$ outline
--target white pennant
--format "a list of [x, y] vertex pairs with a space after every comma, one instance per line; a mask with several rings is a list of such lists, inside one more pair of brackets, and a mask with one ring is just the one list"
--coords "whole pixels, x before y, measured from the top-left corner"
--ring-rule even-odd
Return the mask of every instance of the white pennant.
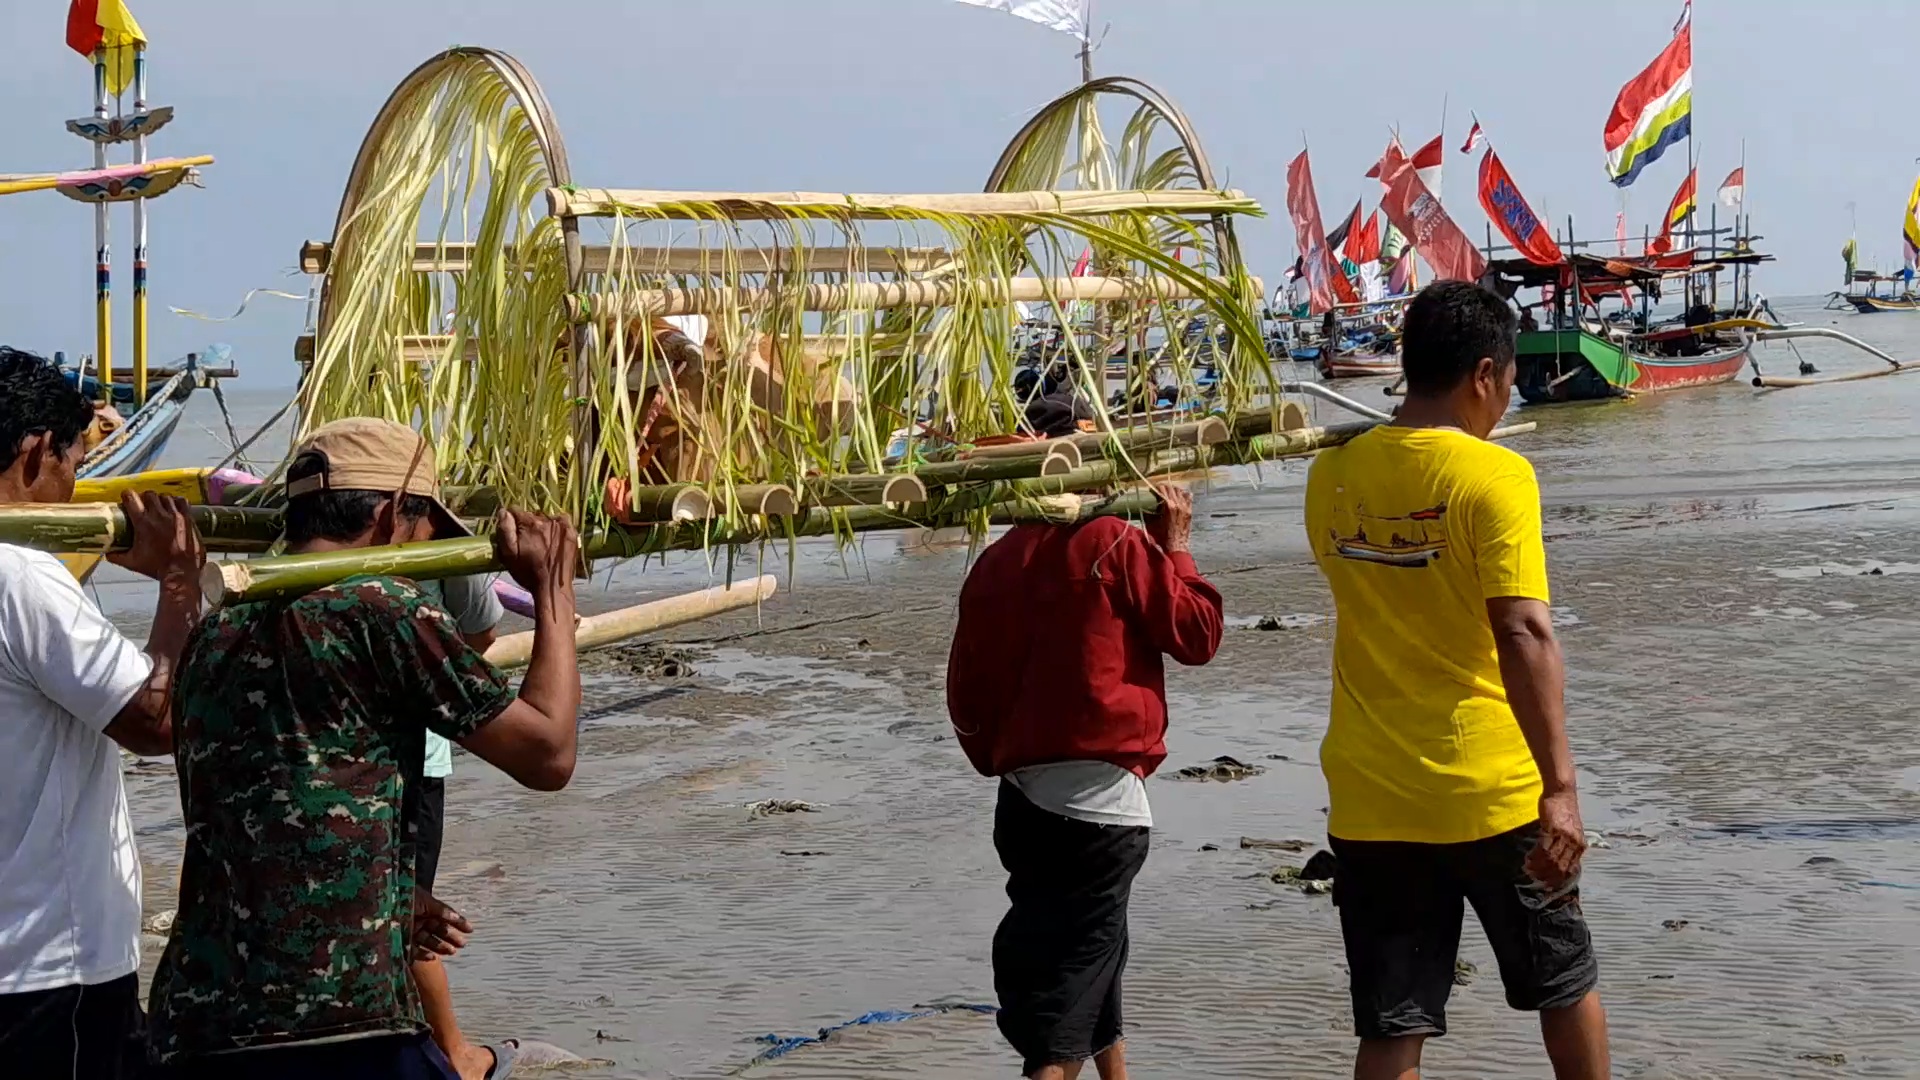
[[1087, 40], [1088, 34], [1084, 0], [959, 0], [959, 2], [1000, 11], [1046, 26], [1051, 29], [1073, 35], [1083, 41]]

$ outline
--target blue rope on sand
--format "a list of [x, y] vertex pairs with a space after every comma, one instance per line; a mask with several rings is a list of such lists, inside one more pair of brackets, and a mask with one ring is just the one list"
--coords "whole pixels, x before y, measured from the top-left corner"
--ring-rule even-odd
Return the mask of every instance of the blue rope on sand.
[[818, 1029], [816, 1035], [783, 1036], [774, 1033], [760, 1036], [756, 1040], [768, 1047], [741, 1068], [745, 1069], [781, 1058], [801, 1047], [823, 1043], [832, 1035], [843, 1030], [859, 1026], [901, 1022], [936, 1016], [958, 1011], [980, 1014], [992, 1014], [998, 1011], [995, 1006], [971, 1004], [945, 1004], [928, 1006], [916, 1006], [911, 1010], [877, 1010], [838, 1024]]

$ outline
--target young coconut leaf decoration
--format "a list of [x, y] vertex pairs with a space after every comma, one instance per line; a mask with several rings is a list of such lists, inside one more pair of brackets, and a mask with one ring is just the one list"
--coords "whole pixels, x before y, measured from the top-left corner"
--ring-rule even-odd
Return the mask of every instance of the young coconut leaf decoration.
[[[1050, 362], [1068, 364], [1114, 447], [1146, 445], [1132, 433], [1196, 417], [1105, 410], [1108, 361], [1141, 378], [1155, 364], [1192, 398], [1203, 365], [1218, 379], [1214, 407], [1233, 415], [1272, 390], [1255, 315], [1260, 290], [1241, 265], [1230, 216], [1261, 212], [1250, 198], [1217, 189], [1185, 119], [1152, 89], [1126, 79], [1097, 80], [1049, 104], [1020, 132], [982, 194], [910, 195], [667, 192], [576, 188], [556, 125], [532, 76], [504, 54], [460, 47], [416, 68], [382, 108], [357, 157], [331, 245], [310, 245], [304, 263], [326, 274], [300, 405], [302, 430], [345, 415], [380, 415], [419, 426], [433, 442], [448, 483], [487, 487], [502, 503], [570, 513], [587, 527], [684, 519], [694, 490], [719, 542], [735, 542], [744, 519], [895, 499], [900, 489], [873, 474], [921, 471], [935, 513], [946, 499], [958, 518], [983, 529], [989, 515], [950, 467], [927, 466], [1019, 429], [1025, 404], [1014, 391], [1021, 312], [1038, 309], [1067, 330]], [[1101, 101], [1133, 105], [1117, 147], [1100, 136]], [[1197, 341], [1187, 330], [1196, 317], [1214, 327]]]

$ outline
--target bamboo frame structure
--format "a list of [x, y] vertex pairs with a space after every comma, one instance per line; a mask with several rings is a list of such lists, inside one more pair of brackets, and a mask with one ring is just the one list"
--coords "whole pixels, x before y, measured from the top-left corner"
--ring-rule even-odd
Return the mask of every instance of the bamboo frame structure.
[[[780, 534], [853, 533], [857, 522], [957, 506], [966, 487], [1077, 475], [1093, 457], [1219, 444], [1262, 385], [1277, 400], [1254, 315], [1265, 288], [1244, 271], [1231, 218], [1261, 212], [1252, 198], [1217, 184], [1190, 122], [1162, 93], [1131, 79], [1099, 79], [1046, 105], [1015, 135], [982, 192], [921, 194], [681, 191], [577, 187], [554, 113], [533, 76], [511, 56], [483, 48], [454, 48], [413, 69], [380, 107], [355, 158], [330, 237], [301, 246], [301, 269], [320, 275], [313, 336], [295, 342], [307, 374], [298, 403], [300, 432], [340, 415], [382, 415], [419, 426], [434, 444], [449, 489], [476, 488], [490, 502], [571, 513], [587, 532], [662, 525], [717, 545]], [[1147, 413], [1100, 416], [1097, 432], [1036, 447], [975, 446], [1022, 423], [1011, 387], [1014, 327], [1034, 306], [1075, 329], [1069, 351], [1091, 398], [1104, 404], [1106, 360], [1116, 349], [1191, 388], [1200, 350], [1186, 339], [1190, 321], [1213, 320], [1206, 353], [1224, 417], [1196, 427]], [[1103, 99], [1138, 108], [1117, 145], [1104, 143], [1095, 114]], [[662, 321], [685, 320], [676, 346], [662, 345]], [[1156, 131], [1176, 136], [1171, 151], [1152, 146]], [[583, 224], [608, 233], [589, 245]], [[923, 443], [919, 420], [936, 425]]]
[[626, 215], [697, 219], [711, 217], [716, 210], [730, 219], [747, 220], [815, 216], [881, 220], [904, 214], [923, 217], [1001, 217], [1052, 214], [1092, 215], [1132, 209], [1154, 209], [1169, 213], [1204, 215], [1257, 210], [1257, 204], [1240, 191], [1023, 191], [952, 194], [840, 194], [813, 192], [745, 193], [554, 187], [548, 190], [549, 212], [557, 218]]

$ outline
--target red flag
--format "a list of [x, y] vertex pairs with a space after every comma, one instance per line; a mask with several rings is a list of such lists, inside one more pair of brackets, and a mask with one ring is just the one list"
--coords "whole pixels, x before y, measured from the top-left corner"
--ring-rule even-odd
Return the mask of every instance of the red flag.
[[1314, 315], [1324, 314], [1338, 302], [1355, 302], [1351, 285], [1336, 268], [1325, 234], [1311, 175], [1308, 152], [1304, 150], [1288, 165], [1288, 209], [1296, 230], [1296, 239], [1310, 288], [1309, 312]]
[[1368, 178], [1379, 179], [1385, 186], [1386, 180], [1406, 158], [1403, 150], [1396, 136], [1390, 141], [1380, 160], [1375, 163], [1364, 175]]
[[1441, 279], [1477, 281], [1485, 269], [1485, 261], [1471, 241], [1445, 211], [1439, 200], [1423, 182], [1412, 160], [1402, 158], [1397, 169], [1386, 173], [1388, 191], [1381, 203], [1381, 210], [1392, 224], [1404, 234]]
[[1362, 200], [1356, 200], [1355, 206], [1339, 225], [1325, 235], [1325, 240], [1330, 251], [1342, 248], [1352, 231], [1359, 225]]
[[1544, 266], [1560, 265], [1564, 260], [1561, 250], [1523, 198], [1494, 150], [1488, 148], [1479, 166], [1479, 201], [1488, 217], [1515, 248], [1530, 262]]
[[1090, 247], [1083, 249], [1072, 271], [1072, 276], [1077, 278], [1085, 275], [1089, 267], [1091, 258], [1091, 250]]
[[1462, 153], [1470, 154], [1481, 144], [1485, 137], [1481, 124], [1475, 119], [1464, 143], [1461, 148]]
[[1378, 211], [1368, 216], [1364, 226], [1349, 232], [1344, 248], [1344, 254], [1347, 260], [1359, 266], [1378, 261], [1381, 254], [1381, 236], [1378, 225]]

